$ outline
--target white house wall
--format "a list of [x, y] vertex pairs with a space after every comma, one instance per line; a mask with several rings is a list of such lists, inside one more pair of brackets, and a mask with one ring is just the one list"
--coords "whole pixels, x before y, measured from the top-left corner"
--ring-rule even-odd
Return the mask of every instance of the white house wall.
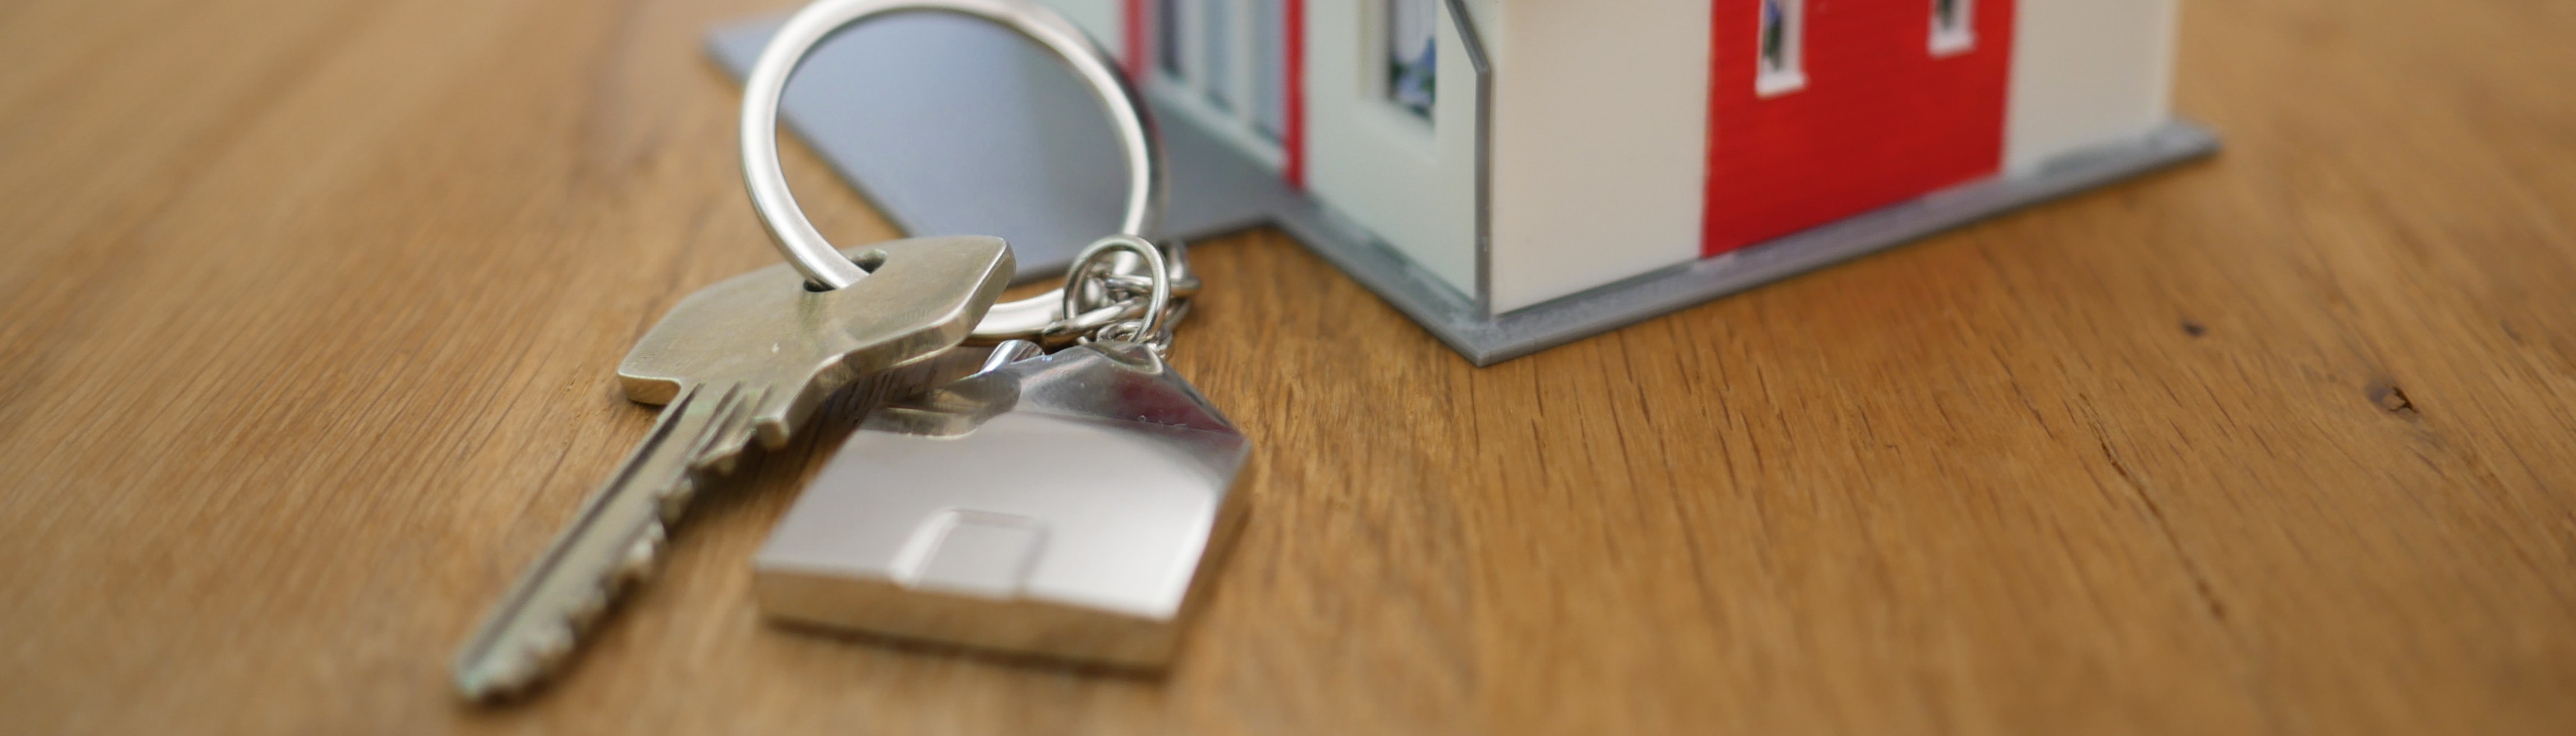
[[1124, 32], [1124, 0], [1038, 0], [1042, 4], [1056, 10], [1077, 24], [1115, 58], [1124, 59], [1128, 52], [1123, 47], [1126, 40]]
[[1375, 25], [1384, 22], [1384, 8], [1373, 0], [1306, 0], [1306, 183], [1309, 193], [1338, 214], [1369, 230], [1423, 269], [1467, 295], [1476, 293], [1477, 81], [1464, 42], [1445, 2], [1438, 22], [1436, 98], [1429, 123], [1385, 100], [1379, 79], [1384, 54], [1362, 42], [1379, 40]]
[[[1708, 136], [1711, 4], [1706, 0], [1510, 0], [1475, 11], [1493, 21], [1482, 26], [1495, 66], [1492, 181], [1491, 305], [1499, 314], [1700, 257]], [[1441, 92], [1451, 89], [1444, 73]]]
[[2176, 7], [2174, 0], [2020, 0], [2016, 10], [2016, 33], [2007, 124], [2006, 169], [2016, 171], [2028, 170], [2064, 152], [2136, 138], [2169, 121]]

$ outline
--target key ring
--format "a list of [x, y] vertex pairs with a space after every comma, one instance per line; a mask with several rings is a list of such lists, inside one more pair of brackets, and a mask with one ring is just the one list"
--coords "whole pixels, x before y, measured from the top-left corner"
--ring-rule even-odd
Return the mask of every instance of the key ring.
[[1123, 317], [1124, 304], [1096, 305], [1087, 303], [1105, 298], [1106, 288], [1082, 288], [1109, 279], [1106, 274], [1096, 275], [1091, 272], [1105, 267], [1115, 271], [1120, 252], [1131, 254], [1145, 265], [1147, 302], [1141, 316], [1083, 331], [1080, 338], [1088, 340], [1114, 328], [1134, 337], [1134, 342], [1146, 342], [1170, 326], [1167, 315], [1172, 298], [1171, 277], [1161, 252], [1147, 241], [1131, 236], [1120, 235], [1104, 238], [1086, 247], [1077, 257], [1067, 273], [1067, 288], [1063, 289], [1060, 308], [1064, 314], [1082, 316], [1098, 313], [1111, 313]]
[[[1108, 112], [1123, 149], [1130, 184], [1120, 232], [1143, 239], [1159, 228], [1165, 201], [1164, 155], [1156, 128], [1137, 91], [1094, 41], [1058, 13], [1022, 0], [819, 0], [796, 13], [781, 27], [762, 52], [746, 82], [740, 136], [745, 183], [761, 221], [786, 259], [811, 282], [836, 290], [857, 282], [868, 275], [827, 242], [797, 205], [783, 174], [776, 138], [778, 108], [789, 76], [814, 48], [834, 34], [869, 19], [902, 12], [936, 11], [960, 14], [1000, 24], [1047, 48], [1067, 64]], [[1066, 319], [1067, 296], [1060, 291], [993, 306], [973, 334], [978, 341], [1036, 336]], [[1174, 268], [1173, 279], [1183, 278], [1185, 269]]]

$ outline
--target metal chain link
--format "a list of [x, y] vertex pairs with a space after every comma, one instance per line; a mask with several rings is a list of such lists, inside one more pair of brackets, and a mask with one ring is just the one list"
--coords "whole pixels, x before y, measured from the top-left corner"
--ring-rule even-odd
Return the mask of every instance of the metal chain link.
[[1160, 354], [1168, 352], [1174, 326], [1189, 313], [1189, 298], [1197, 293], [1199, 282], [1187, 273], [1185, 246], [1176, 241], [1161, 249], [1135, 236], [1119, 235], [1097, 240], [1077, 257], [1065, 276], [1063, 312], [1068, 315], [1040, 333], [1038, 342], [1051, 347], [1099, 341], [1131, 342], [1146, 345]]

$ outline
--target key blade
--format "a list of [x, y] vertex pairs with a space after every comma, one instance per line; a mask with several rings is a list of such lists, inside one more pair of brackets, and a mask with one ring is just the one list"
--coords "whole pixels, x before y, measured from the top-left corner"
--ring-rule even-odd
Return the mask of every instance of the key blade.
[[723, 386], [684, 388], [664, 410], [654, 429], [605, 485], [594, 491], [541, 557], [519, 579], [460, 652], [454, 667], [455, 686], [462, 695], [475, 700], [493, 700], [526, 690], [553, 672], [573, 652], [586, 628], [604, 614], [624, 587], [647, 574], [658, 559], [668, 517], [685, 503], [674, 499], [693, 490], [692, 464], [713, 441], [749, 420], [750, 408], [738, 383]]

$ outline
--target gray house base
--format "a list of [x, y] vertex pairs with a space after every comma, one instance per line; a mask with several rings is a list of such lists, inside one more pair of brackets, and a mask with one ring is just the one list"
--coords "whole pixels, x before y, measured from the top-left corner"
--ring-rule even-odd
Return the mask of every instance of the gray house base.
[[[1011, 242], [1026, 281], [1060, 272], [1082, 246], [1114, 229], [1125, 175], [1107, 121], [1070, 75], [1040, 50], [999, 28], [961, 17], [924, 14], [894, 17], [850, 30], [824, 44], [800, 67], [781, 107], [788, 126], [908, 235], [988, 234]], [[2201, 127], [2177, 121], [2136, 140], [2065, 155], [2033, 171], [1967, 184], [1734, 252], [1656, 271], [1500, 315], [1484, 315], [1472, 300], [1332, 213], [1181, 115], [1157, 109], [1170, 162], [1170, 205], [1162, 236], [1196, 241], [1269, 224], [1285, 230], [1480, 366], [1518, 357], [2005, 212], [2215, 153], [2219, 140]], [[709, 35], [709, 53], [738, 80], [745, 75], [780, 19], [767, 18], [719, 27]]]

